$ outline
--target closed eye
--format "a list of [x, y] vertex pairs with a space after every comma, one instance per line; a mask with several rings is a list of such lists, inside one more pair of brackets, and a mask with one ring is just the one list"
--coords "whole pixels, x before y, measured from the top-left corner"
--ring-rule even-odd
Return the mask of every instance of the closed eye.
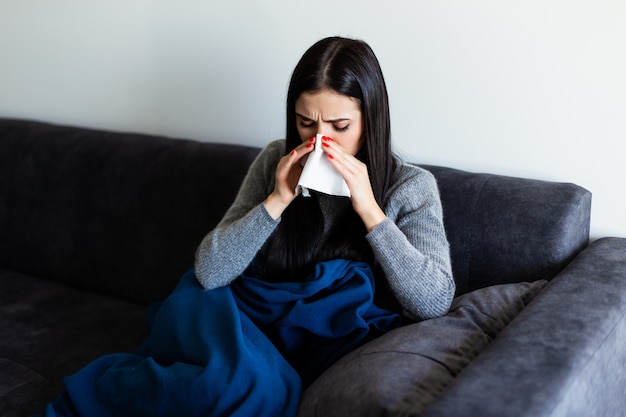
[[300, 126], [304, 128], [312, 128], [315, 123], [315, 121], [304, 116], [300, 114], [297, 114], [299, 121]]

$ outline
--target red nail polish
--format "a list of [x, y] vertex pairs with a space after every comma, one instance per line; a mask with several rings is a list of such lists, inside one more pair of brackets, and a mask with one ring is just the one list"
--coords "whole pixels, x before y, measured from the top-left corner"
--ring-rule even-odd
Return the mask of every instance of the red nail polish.
[[311, 142], [315, 142], [316, 137], [314, 136], [313, 136], [308, 140]]
[[325, 147], [329, 147], [331, 146], [326, 143], [322, 143], [323, 146]]
[[328, 158], [331, 159], [333, 159], [334, 158], [332, 154], [328, 154]]
[[292, 156], [296, 154], [296, 153], [295, 149], [291, 151], [290, 155]]
[[323, 136], [322, 139], [326, 141], [333, 141], [333, 139], [329, 137], [325, 136]]
[[306, 148], [310, 148], [309, 149], [313, 147], [315, 145], [312, 143], [310, 143], [306, 145]]

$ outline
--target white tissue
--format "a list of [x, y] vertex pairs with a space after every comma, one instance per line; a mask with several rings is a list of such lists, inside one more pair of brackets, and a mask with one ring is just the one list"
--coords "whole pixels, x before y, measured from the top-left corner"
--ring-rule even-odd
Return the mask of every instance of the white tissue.
[[322, 134], [316, 135], [315, 149], [308, 156], [296, 188], [296, 193], [302, 192], [305, 197], [311, 196], [309, 190], [313, 190], [332, 195], [350, 197], [350, 191], [344, 179], [333, 166], [329, 160], [327, 155], [322, 148]]

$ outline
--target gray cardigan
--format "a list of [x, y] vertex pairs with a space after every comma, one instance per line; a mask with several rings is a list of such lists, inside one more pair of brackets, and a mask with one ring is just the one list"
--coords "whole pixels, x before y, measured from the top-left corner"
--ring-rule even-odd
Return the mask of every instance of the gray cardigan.
[[[393, 293], [407, 316], [418, 320], [440, 316], [447, 312], [455, 292], [455, 284], [452, 277], [448, 244], [443, 225], [441, 204], [435, 179], [429, 172], [415, 166], [403, 164], [396, 172], [383, 206], [387, 219], [372, 230], [366, 237]], [[275, 170], [279, 160], [285, 153], [285, 140], [278, 140], [271, 143], [262, 151], [250, 167], [234, 202], [216, 228], [207, 234], [197, 250], [195, 265], [197, 278], [204, 288], [210, 289], [226, 285], [241, 275], [276, 228], [281, 219], [274, 220], [266, 210], [263, 202], [274, 188]], [[320, 205], [326, 220], [332, 222], [336, 204], [351, 204], [347, 198], [320, 195]]]

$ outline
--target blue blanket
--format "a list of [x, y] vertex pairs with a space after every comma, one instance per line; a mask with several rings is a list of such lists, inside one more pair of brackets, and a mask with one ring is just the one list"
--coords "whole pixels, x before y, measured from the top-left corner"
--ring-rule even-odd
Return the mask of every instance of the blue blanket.
[[122, 353], [103, 356], [65, 380], [66, 389], [58, 399], [47, 407], [45, 417], [178, 416], [296, 416], [302, 389], [341, 356], [370, 339], [400, 325], [400, 316], [373, 305], [373, 278], [370, 268], [364, 263], [341, 260], [319, 263], [313, 276], [301, 283], [268, 283], [249, 276], [242, 276], [229, 286], [207, 291], [198, 284], [193, 269], [185, 274], [174, 291], [159, 307], [151, 318], [151, 331], [143, 346], [133, 354]]

